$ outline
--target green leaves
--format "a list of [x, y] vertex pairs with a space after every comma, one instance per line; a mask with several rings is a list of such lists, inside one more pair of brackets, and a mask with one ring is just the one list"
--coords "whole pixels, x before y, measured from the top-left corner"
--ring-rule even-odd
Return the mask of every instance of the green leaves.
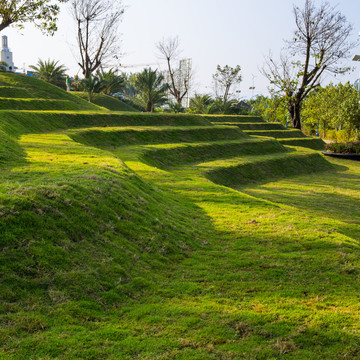
[[39, 78], [54, 85], [64, 88], [65, 83], [66, 69], [65, 65], [59, 64], [59, 61], [51, 60], [49, 59], [44, 61], [39, 59], [36, 65], [30, 65], [29, 67], [33, 70], [35, 75]]
[[[25, 0], [3, 0], [0, 5], [0, 31], [13, 24], [19, 28], [24, 28], [23, 24], [28, 22], [32, 23], [44, 33], [52, 36], [57, 29], [56, 23], [59, 10], [59, 6], [50, 0], [41, 0], [37, 1]], [[66, 0], [57, 0], [61, 3], [68, 1]]]
[[167, 100], [167, 96], [166, 92], [169, 86], [164, 82], [164, 76], [151, 68], [145, 68], [141, 73], [137, 74], [135, 81], [135, 87], [138, 91], [140, 93], [140, 97], [144, 104], [147, 112], [153, 112], [155, 107], [164, 104]]
[[306, 102], [303, 111], [303, 115], [307, 124], [314, 126], [319, 121], [324, 132], [327, 128], [338, 129], [346, 129], [349, 137], [351, 132], [360, 127], [360, 117], [359, 94], [349, 83], [343, 84], [340, 83], [336, 85], [330, 84], [324, 88], [319, 88], [318, 91], [312, 93]]
[[242, 81], [242, 77], [240, 73], [241, 69], [240, 65], [236, 65], [234, 68], [225, 64], [224, 68], [217, 64], [217, 70], [213, 77], [216, 87], [220, 87], [223, 92], [223, 100], [226, 102], [231, 94], [230, 93], [230, 89], [232, 85], [238, 84]]

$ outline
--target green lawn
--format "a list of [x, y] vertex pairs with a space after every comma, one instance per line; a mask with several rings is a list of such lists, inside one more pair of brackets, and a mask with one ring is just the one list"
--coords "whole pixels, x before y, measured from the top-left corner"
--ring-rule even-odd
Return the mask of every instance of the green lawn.
[[[248, 137], [237, 127], [234, 131], [234, 121], [262, 123], [257, 118], [207, 117], [76, 111], [8, 111], [0, 110], [0, 359], [267, 359], [360, 359], [360, 281], [360, 163], [347, 160], [325, 159], [316, 151], [298, 146], [284, 147], [276, 139]], [[9, 79], [3, 87], [11, 94]], [[19, 88], [28, 84], [15, 82]]]
[[[78, 223], [71, 224], [72, 241], [54, 245], [64, 250], [62, 255], [54, 250], [52, 240], [61, 234], [47, 234], [48, 226], [42, 223], [41, 239], [27, 245], [28, 263], [22, 263], [24, 274], [34, 280], [14, 277], [20, 270], [13, 264], [22, 257], [16, 252], [5, 253], [8, 260], [14, 259], [5, 288], [7, 292], [2, 307], [2, 322], [2, 358], [89, 359], [355, 359], [360, 356], [359, 335], [359, 213], [360, 164], [347, 161], [331, 160], [335, 170], [314, 174], [297, 176], [271, 183], [233, 189], [213, 184], [204, 177], [201, 163], [165, 171], [143, 164], [131, 147], [111, 148], [112, 153], [126, 162], [122, 165], [108, 152], [77, 144], [65, 135], [24, 135], [19, 143], [27, 151], [27, 165], [4, 172], [2, 189], [7, 193], [7, 208], [16, 211], [19, 201], [33, 201], [35, 210], [49, 221], [70, 220], [72, 211], [81, 211], [81, 203], [93, 205], [79, 219], [89, 225], [89, 216], [99, 219], [91, 229]], [[113, 219], [100, 218], [112, 208], [119, 212], [115, 198], [121, 198], [124, 216], [128, 217], [127, 227], [119, 229]], [[96, 192], [108, 198], [106, 208], [97, 208], [97, 195], [85, 198], [95, 185]], [[122, 241], [113, 250], [118, 233], [127, 230], [134, 243]], [[175, 247], [169, 250], [161, 249], [165, 239], [182, 250], [180, 258]], [[132, 189], [124, 180], [132, 171], [137, 173]], [[137, 201], [144, 214], [130, 213]], [[58, 199], [56, 209], [49, 209], [51, 199]], [[30, 226], [39, 226], [26, 217], [28, 234]], [[130, 259], [120, 255], [122, 251], [132, 254]], [[47, 273], [49, 266], [46, 262], [52, 262], [53, 273]], [[14, 228], [19, 226], [20, 219], [14, 218]], [[67, 209], [66, 203], [80, 201]], [[91, 242], [84, 239], [95, 236]], [[72, 256], [65, 253], [70, 248]], [[145, 220], [152, 213], [154, 218]]]

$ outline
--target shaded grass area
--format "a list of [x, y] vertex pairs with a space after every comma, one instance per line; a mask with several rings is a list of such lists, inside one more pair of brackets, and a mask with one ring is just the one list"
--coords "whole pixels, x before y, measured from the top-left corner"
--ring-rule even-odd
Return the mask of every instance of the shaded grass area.
[[222, 123], [232, 123], [230, 124], [237, 123], [253, 123], [257, 122], [262, 123], [265, 121], [260, 117], [258, 116], [244, 115], [202, 115], [203, 117], [209, 121], [213, 122]]
[[[20, 138], [20, 144], [27, 154], [27, 164], [3, 169], [0, 186], [1, 239], [0, 269], [0, 321], [2, 326], [0, 331], [1, 355], [15, 353], [15, 358], [49, 357], [88, 358], [90, 353], [99, 354], [97, 348], [89, 350], [74, 344], [90, 329], [87, 325], [102, 320], [108, 311], [120, 310], [124, 303], [140, 298], [150, 291], [158, 277], [157, 272], [177, 262], [192, 249], [203, 246], [201, 241], [211, 228], [211, 224], [195, 205], [154, 187], [137, 176], [109, 153], [75, 143], [64, 134], [45, 134], [41, 135], [25, 135]], [[65, 329], [70, 335], [74, 330], [77, 335], [69, 342], [59, 334]], [[44, 335], [48, 340], [38, 342]]]
[[0, 98], [0, 110], [8, 109], [17, 110], [83, 110], [87, 107], [83, 104], [79, 104], [71, 100], [53, 99], [48, 99], [18, 98]]
[[293, 146], [297, 146], [309, 148], [315, 150], [323, 150], [325, 147], [325, 143], [322, 139], [318, 138], [306, 138], [284, 139], [278, 138], [280, 139], [277, 139], [281, 144], [286, 145]]
[[[123, 358], [230, 359], [292, 359], [357, 358], [360, 350], [358, 343], [358, 307], [359, 286], [357, 281], [360, 268], [359, 255], [359, 231], [359, 214], [348, 214], [353, 220], [350, 224], [346, 219], [329, 217], [312, 208], [312, 202], [307, 202], [308, 207], [297, 208], [296, 204], [286, 199], [280, 204], [256, 198], [228, 188], [217, 186], [198, 175], [193, 167], [179, 168], [169, 173], [146, 166], [138, 162], [123, 148], [116, 151], [119, 157], [128, 158], [127, 164], [143, 177], [153, 181], [163, 188], [186, 196], [203, 209], [212, 219], [216, 232], [212, 233], [204, 250], [197, 251], [178, 265], [153, 293], [132, 305], [128, 304], [121, 313], [121, 319], [113, 322], [118, 328], [130, 330], [125, 339], [120, 337], [119, 353]], [[342, 189], [343, 178], [360, 179], [360, 166], [350, 168], [338, 166], [338, 172], [324, 172], [321, 177], [326, 178], [327, 186], [335, 192]], [[308, 187], [319, 178], [319, 174], [292, 178], [290, 189], [299, 187], [305, 183]], [[349, 199], [340, 196], [325, 204], [328, 211], [345, 205]], [[349, 196], [357, 194], [357, 184], [346, 183], [351, 189]], [[113, 340], [113, 346], [119, 343]]]
[[210, 123], [199, 116], [193, 115], [187, 115], [165, 114], [167, 115], [132, 113], [88, 112], [66, 111], [62, 112], [56, 111], [28, 111], [2, 110], [0, 113], [0, 137], [3, 141], [4, 146], [0, 148], [0, 164], [15, 161], [24, 161], [24, 154], [16, 141], [22, 134], [33, 133], [38, 133], [63, 130], [70, 128], [98, 127], [119, 126], [205, 126], [210, 126]]
[[261, 140], [243, 139], [245, 140], [231, 141], [219, 141], [208, 143], [203, 143], [191, 145], [187, 144], [182, 144], [178, 146], [149, 146], [144, 149], [141, 158], [147, 163], [160, 168], [165, 168], [194, 163], [199, 163], [210, 160], [231, 158], [242, 155], [245, 156], [250, 156], [256, 154], [262, 154], [287, 152], [287, 149], [274, 140]]
[[6, 86], [2, 85], [1, 87], [0, 85], [0, 96], [6, 98], [36, 98], [36, 94], [35, 94], [30, 90], [32, 89], [27, 89], [26, 87], [22, 87]]
[[[129, 105], [120, 100], [108, 95], [102, 94], [98, 93], [100, 94], [93, 94], [92, 97], [92, 103], [105, 108], [112, 111], [119, 111], [135, 112], [139, 111], [135, 109]], [[85, 100], [88, 100], [88, 94], [83, 92], [71, 92], [75, 95], [80, 97]]]
[[242, 130], [285, 130], [285, 127], [280, 123], [276, 123], [262, 122], [264, 123], [256, 122], [250, 122], [248, 123], [238, 123], [237, 126]]
[[210, 141], [214, 139], [221, 140], [232, 140], [242, 138], [248, 138], [248, 136], [242, 132], [236, 127], [221, 126], [181, 127], [183, 126], [169, 127], [162, 127], [158, 126], [153, 128], [145, 127], [138, 127], [108, 128], [105, 132], [103, 128], [97, 129], [87, 129], [70, 133], [70, 136], [76, 141], [99, 147], [119, 146], [124, 145], [139, 144], [184, 143], [204, 141]]
[[271, 137], [278, 138], [306, 138], [306, 135], [299, 130], [295, 129], [289, 129], [285, 130], [244, 130], [248, 135], [261, 136]]
[[[80, 128], [104, 126], [105, 132], [112, 133], [108, 126], [170, 126], [209, 126], [209, 121], [200, 117], [88, 113], [22, 112], [0, 111], [1, 139], [10, 142], [0, 145], [6, 163], [1, 168], [0, 189], [0, 357], [6, 359], [340, 359], [356, 359], [360, 357], [359, 324], [360, 268], [359, 229], [360, 223], [359, 204], [360, 164], [332, 161], [333, 166], [313, 151], [296, 151], [250, 157], [245, 156], [209, 161], [236, 143], [230, 140], [221, 144], [166, 144], [155, 146], [114, 146], [106, 143], [99, 149], [74, 142], [68, 135], [68, 127]], [[257, 167], [244, 172], [258, 184], [239, 187], [237, 175], [230, 175], [233, 188], [217, 185], [204, 176], [204, 172], [252, 164]], [[167, 153], [174, 167], [167, 171], [145, 164], [141, 157], [145, 150], [168, 150], [182, 148], [190, 159], [206, 159], [206, 163], [182, 165], [181, 153]], [[257, 151], [268, 146], [272, 153], [283, 148], [276, 140], [240, 139], [237, 145], [258, 143]], [[268, 184], [274, 174], [293, 177]], [[15, 154], [10, 165], [6, 157], [13, 149]], [[323, 166], [330, 170], [304, 175], [309, 170], [323, 170]], [[292, 160], [300, 158], [304, 160], [292, 166]], [[260, 169], [271, 164], [265, 173]], [[285, 160], [276, 164], [271, 161]]]
[[316, 153], [302, 152], [290, 154], [263, 155], [256, 157], [248, 157], [239, 160], [235, 158], [229, 161], [220, 162], [207, 164], [201, 164], [206, 172], [206, 176], [212, 181], [219, 184], [231, 187], [235, 187], [250, 183], [254, 183], [267, 182], [275, 179], [313, 172], [328, 171], [332, 169], [331, 164], [325, 160], [322, 156]]
[[[312, 203], [298, 211], [296, 204], [286, 199], [285, 204], [261, 199], [213, 183], [202, 176], [198, 166], [179, 167], [169, 173], [141, 163], [130, 146], [112, 150], [137, 176], [130, 177], [137, 184], [130, 193], [128, 202], [121, 189], [128, 189], [126, 173], [120, 176], [125, 182], [117, 183], [116, 160], [106, 152], [74, 144], [66, 135], [25, 135], [20, 143], [28, 150], [28, 161], [41, 172], [55, 161], [63, 178], [75, 156], [68, 151], [77, 151], [79, 177], [86, 168], [90, 177], [94, 176], [94, 165], [110, 164], [108, 180], [96, 173], [100, 181], [91, 184], [81, 197], [76, 193], [69, 200], [78, 199], [86, 205], [89, 217], [101, 220], [103, 212], [92, 211], [92, 201], [102, 203], [110, 191], [108, 212], [131, 216], [121, 230], [115, 218], [106, 232], [115, 235], [105, 241], [93, 236], [81, 238], [70, 247], [73, 254], [62, 264], [51, 255], [51, 262], [56, 270], [45, 279], [30, 273], [20, 286], [13, 283], [13, 292], [25, 287], [24, 296], [6, 299], [2, 319], [2, 357], [10, 358], [113, 359], [294, 359], [355, 358], [360, 354], [358, 331], [359, 257], [358, 214], [335, 219], [312, 208]], [[164, 204], [158, 197], [172, 202], [162, 211], [170, 216], [156, 225], [154, 235], [164, 236], [164, 227], [170, 219], [179, 227], [175, 228], [174, 241], [183, 235], [182, 260], [171, 251], [163, 253], [148, 249], [149, 242], [140, 250], [139, 233], [150, 224], [130, 211], [135, 208], [137, 213], [149, 199], [149, 190], [157, 204], [149, 211], [155, 218]], [[360, 168], [338, 167], [338, 171], [324, 172], [330, 190], [341, 191], [344, 178], [353, 179], [345, 185], [351, 189], [347, 196], [352, 198], [357, 192]], [[115, 258], [112, 252], [120, 234], [131, 226], [135, 218], [139, 228], [133, 231], [131, 245], [120, 241], [119, 252]], [[34, 255], [38, 262], [43, 256], [44, 241], [25, 247], [30, 262]], [[292, 178], [291, 188], [306, 184], [312, 184], [319, 174]], [[339, 196], [327, 205], [328, 212], [347, 203], [350, 198]], [[50, 267], [44, 261], [28, 267], [37, 274]], [[125, 210], [119, 212], [118, 197], [127, 205]], [[49, 182], [46, 176], [37, 177], [40, 185]], [[89, 196], [98, 186], [100, 190], [97, 197]], [[94, 238], [94, 245], [89, 244], [84, 248], [85, 240]], [[113, 288], [110, 280], [123, 279]], [[93, 258], [88, 260], [84, 255], [90, 249]], [[16, 267], [9, 273], [17, 275], [22, 272]], [[79, 227], [85, 227], [86, 219], [81, 217]], [[127, 271], [126, 256], [133, 267]], [[66, 198], [64, 192], [54, 199]], [[121, 269], [113, 268], [117, 260]], [[111, 253], [103, 256], [108, 246]], [[72, 180], [80, 185], [78, 176]], [[71, 269], [59, 271], [58, 266]], [[34, 203], [43, 204], [46, 198]], [[159, 238], [159, 245], [167, 238]], [[354, 215], [352, 223], [346, 220]], [[77, 228], [74, 234], [82, 234]], [[72, 261], [78, 256], [78, 263]], [[85, 267], [83, 275], [81, 265]]]

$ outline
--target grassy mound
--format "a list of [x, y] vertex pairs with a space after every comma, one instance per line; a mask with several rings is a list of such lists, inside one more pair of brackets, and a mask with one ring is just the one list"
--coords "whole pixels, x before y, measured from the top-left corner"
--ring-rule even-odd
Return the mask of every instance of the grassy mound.
[[[216, 126], [203, 116], [100, 112], [10, 111], [0, 110], [0, 298], [0, 359], [195, 359], [200, 360], [233, 359], [357, 359], [359, 355], [359, 333], [360, 215], [360, 164], [337, 160], [328, 162], [315, 151], [285, 147], [274, 139], [244, 136], [239, 128]], [[129, 145], [114, 146], [120, 135]], [[238, 136], [237, 140], [218, 140], [220, 136]], [[189, 142], [163, 143], [181, 140], [182, 135]], [[204, 142], [193, 142], [200, 137], [207, 138]], [[307, 142], [309, 138], [289, 140]]]
[[325, 143], [322, 139], [318, 138], [297, 138], [291, 139], [284, 138], [286, 139], [279, 139], [281, 138], [277, 139], [281, 144], [286, 145], [293, 146], [297, 146], [309, 148], [315, 150], [324, 150], [325, 144]]
[[13, 161], [19, 161], [24, 158], [24, 153], [19, 146], [16, 139], [23, 134], [63, 130], [70, 128], [99, 127], [118, 126], [180, 126], [208, 126], [211, 124], [201, 117], [193, 115], [176, 115], [166, 114], [162, 115], [154, 114], [131, 113], [85, 112], [79, 112], [39, 111], [21, 111], [7, 110], [5, 111], [0, 111], [0, 138], [3, 139], [3, 145], [0, 149], [0, 165], [6, 163]]
[[[9, 72], [0, 72], [0, 109], [37, 110], [89, 110], [96, 111], [105, 109], [89, 103], [82, 99], [74, 95], [44, 81], [24, 75], [17, 74]], [[48, 102], [44, 100], [49, 100]]]
[[285, 130], [284, 126], [282, 124], [278, 123], [272, 123], [264, 122], [262, 123], [258, 122], [255, 122], [251, 123], [237, 123], [237, 126], [242, 130]]
[[224, 140], [229, 140], [248, 137], [236, 127], [207, 126], [197, 127], [184, 127], [179, 126], [175, 127], [140, 127], [106, 128], [88, 129], [81, 131], [76, 131], [70, 135], [75, 141], [99, 147], [109, 147], [126, 145], [141, 144], [182, 143], [190, 142], [209, 141], [213, 139]]
[[306, 138], [306, 135], [299, 130], [295, 129], [287, 129], [285, 130], [244, 130], [248, 135], [259, 136], [271, 137], [279, 139], [282, 138]]
[[302, 153], [267, 155], [255, 158], [248, 157], [239, 161], [235, 159], [230, 161], [219, 163], [209, 164], [205, 164], [205, 168], [212, 167], [215, 169], [206, 170], [206, 176], [215, 183], [231, 187], [243, 186], [249, 183], [260, 183], [287, 177], [322, 171], [328, 171], [332, 169], [331, 164], [324, 159], [321, 155], [314, 153]]
[[280, 145], [279, 142], [272, 140], [247, 140], [230, 141], [220, 141], [209, 143], [203, 143], [191, 145], [189, 144], [183, 144], [175, 146], [161, 146], [147, 147], [147, 148], [142, 155], [142, 159], [148, 163], [160, 168], [164, 168], [181, 165], [198, 163], [210, 160], [231, 158], [242, 155], [245, 156], [249, 156], [257, 154], [266, 154], [270, 153], [287, 152], [286, 148]]
[[[132, 112], [132, 111], [136, 112], [139, 111], [135, 109], [129, 105], [120, 100], [108, 95], [102, 94], [93, 94], [92, 99], [92, 103], [112, 111], [121, 111]], [[81, 92], [71, 92], [74, 94], [80, 97], [85, 100], [88, 100], [88, 96], [87, 93]]]
[[85, 107], [84, 104], [80, 104], [72, 101], [73, 100], [48, 99], [37, 99], [29, 98], [25, 99], [15, 98], [0, 98], [0, 110], [12, 109], [19, 110], [80, 110], [84, 110]]
[[1, 87], [0, 85], [0, 96], [4, 98], [27, 98], [25, 99], [31, 98], [35, 98], [36, 96], [31, 90], [24, 87], [20, 87], [6, 86], [2, 85]]
[[224, 123], [232, 123], [237, 122], [235, 123], [240, 123], [244, 122], [245, 123], [249, 123], [260, 122], [260, 123], [264, 122], [262, 118], [257, 116], [245, 115], [201, 115], [209, 121], [219, 123], [219, 122]]
[[189, 249], [197, 247], [202, 236], [199, 231], [207, 231], [201, 224], [205, 218], [197, 212], [196, 207], [152, 186], [138, 177], [111, 154], [75, 143], [64, 134], [22, 135], [19, 143], [26, 152], [28, 161], [3, 170], [0, 187], [1, 213], [0, 268], [1, 278], [0, 293], [1, 313], [8, 313], [2, 319], [1, 342], [4, 346], [14, 336], [40, 331], [54, 325], [53, 321], [68, 323], [69, 319], [84, 319], [97, 316], [101, 306], [122, 302], [137, 296], [148, 289], [154, 279], [154, 270], [163, 268], [176, 261]]

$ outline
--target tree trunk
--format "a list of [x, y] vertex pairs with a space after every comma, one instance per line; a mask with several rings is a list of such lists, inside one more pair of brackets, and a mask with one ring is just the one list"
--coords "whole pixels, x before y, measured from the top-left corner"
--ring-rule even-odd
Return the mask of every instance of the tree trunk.
[[148, 100], [146, 108], [146, 112], [152, 112], [153, 107], [152, 104], [151, 100]]
[[290, 114], [291, 120], [293, 124], [293, 128], [301, 130], [300, 108], [300, 102], [295, 99], [291, 99], [293, 100], [289, 100], [288, 109], [288, 110]]

